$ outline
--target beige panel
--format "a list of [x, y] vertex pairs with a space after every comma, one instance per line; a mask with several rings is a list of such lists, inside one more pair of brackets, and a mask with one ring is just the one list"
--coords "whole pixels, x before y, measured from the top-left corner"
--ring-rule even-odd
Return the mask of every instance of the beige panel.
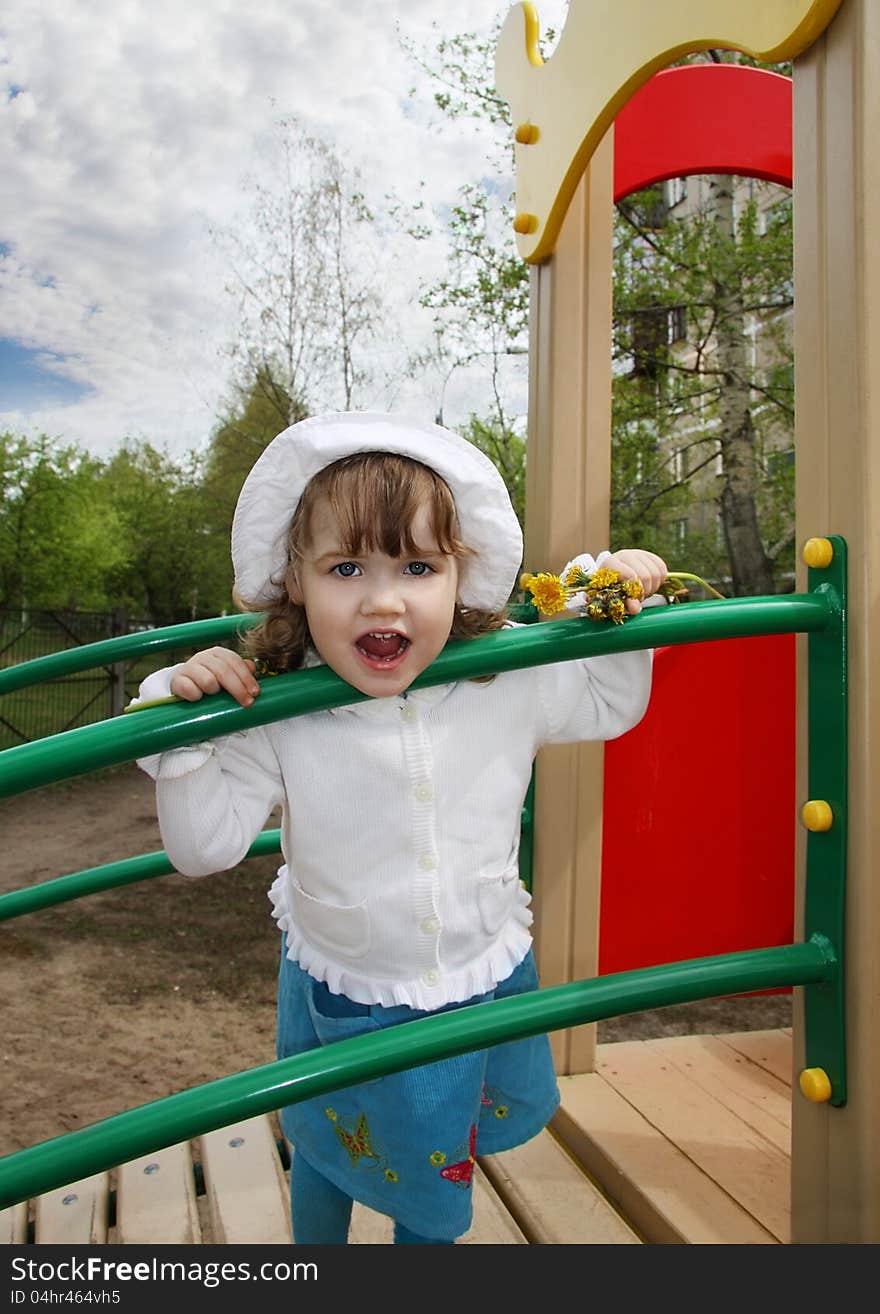
[[646, 1048], [658, 1054], [683, 1073], [698, 1089], [717, 1101], [757, 1132], [786, 1156], [790, 1155], [791, 1091], [789, 1082], [783, 1082], [715, 1036], [698, 1035], [644, 1041]]
[[773, 1075], [790, 1087], [792, 1082], [792, 1039], [789, 1030], [727, 1033], [717, 1038]]
[[22, 1202], [0, 1211], [0, 1244], [19, 1244], [26, 1242], [27, 1230], [28, 1208], [26, 1202]]
[[[554, 258], [532, 272], [531, 334], [525, 568], [559, 570], [571, 556], [585, 550], [597, 552], [608, 545], [610, 510], [611, 270], [612, 232], [612, 142], [609, 134], [580, 183], [564, 223]], [[603, 752], [601, 744], [546, 748], [539, 756], [536, 781], [534, 886], [536, 950], [543, 985], [548, 986], [596, 975]], [[591, 1069], [596, 1029], [590, 1025], [551, 1038], [559, 1072]]]
[[196, 1198], [192, 1158], [190, 1144], [186, 1142], [123, 1164], [117, 1170], [117, 1199], [116, 1244], [200, 1244], [202, 1240]]
[[[849, 853], [846, 935], [846, 1012], [849, 1102], [844, 1110], [812, 1105], [796, 1094], [793, 1107], [792, 1219], [795, 1242], [880, 1242], [880, 1135], [877, 1116], [880, 1073], [880, 883], [876, 878], [880, 848], [880, 696], [876, 676], [880, 654], [880, 505], [880, 414], [877, 389], [880, 378], [880, 249], [877, 242], [880, 200], [880, 8], [874, 0], [847, 0], [823, 38], [796, 63], [794, 78], [795, 309], [798, 543], [815, 534], [842, 533], [849, 546]], [[803, 661], [799, 665], [799, 744], [807, 742]], [[795, 1063], [804, 1062], [800, 1005], [795, 1014]], [[806, 764], [802, 747], [798, 767], [799, 802], [806, 798]], [[805, 569], [800, 565], [799, 589], [805, 586]]]
[[521, 1219], [531, 1242], [541, 1244], [638, 1244], [641, 1240], [587, 1177], [583, 1169], [547, 1130], [525, 1144], [481, 1161], [490, 1181], [516, 1217]]
[[291, 1244], [288, 1188], [275, 1142], [272, 1123], [268, 1117], [257, 1117], [210, 1133], [200, 1138], [199, 1143], [214, 1244]]
[[[596, 1072], [686, 1156], [779, 1241], [788, 1242], [790, 1235], [789, 1191], [790, 1166], [787, 1148], [780, 1149], [766, 1133], [778, 1130], [778, 1124], [739, 1092], [724, 1092], [716, 1081], [702, 1085], [693, 1066], [689, 1071], [668, 1060], [673, 1042], [621, 1042], [600, 1051]], [[705, 1058], [701, 1060], [700, 1073], [705, 1072]]]
[[35, 1203], [35, 1244], [54, 1244], [58, 1245], [77, 1244], [107, 1244], [109, 1180], [108, 1174], [101, 1173], [38, 1197]]
[[[561, 1078], [562, 1103], [552, 1125], [613, 1201], [648, 1240], [655, 1243], [730, 1244], [771, 1244], [776, 1239], [668, 1138], [653, 1123], [597, 1073]], [[600, 1054], [618, 1046], [601, 1046]]]

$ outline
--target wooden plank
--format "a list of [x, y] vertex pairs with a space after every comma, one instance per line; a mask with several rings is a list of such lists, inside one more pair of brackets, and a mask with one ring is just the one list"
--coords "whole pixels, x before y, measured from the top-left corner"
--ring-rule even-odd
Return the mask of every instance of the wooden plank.
[[116, 1243], [121, 1244], [201, 1244], [202, 1238], [197, 1206], [191, 1149], [188, 1141], [121, 1165], [117, 1171], [117, 1198]]
[[7, 1244], [20, 1244], [26, 1242], [28, 1211], [27, 1202], [23, 1201], [0, 1211], [0, 1245]]
[[[456, 1244], [526, 1244], [526, 1238], [478, 1166], [474, 1176], [474, 1214], [472, 1226]], [[393, 1223], [390, 1218], [356, 1203], [352, 1212], [352, 1221], [349, 1240], [354, 1244], [391, 1244], [393, 1240]]]
[[597, 1065], [597, 1072], [655, 1127], [781, 1242], [790, 1237], [790, 1158], [691, 1078], [666, 1058], [653, 1042], [633, 1041], [608, 1046]]
[[658, 1039], [645, 1042], [648, 1047], [673, 1064], [697, 1087], [716, 1099], [744, 1122], [769, 1141], [786, 1156], [790, 1158], [791, 1097], [789, 1087], [733, 1049], [712, 1036], [685, 1036], [672, 1039]]
[[717, 1038], [769, 1072], [790, 1087], [793, 1073], [792, 1036], [790, 1030], [729, 1033], [720, 1034]]
[[292, 1239], [290, 1226], [288, 1190], [271, 1123], [267, 1116], [247, 1120], [210, 1133], [199, 1139], [213, 1244], [290, 1244]]
[[[597, 1073], [559, 1078], [562, 1103], [551, 1125], [627, 1220], [649, 1241], [662, 1243], [737, 1244], [773, 1243], [775, 1238], [630, 1103]], [[599, 1055], [608, 1049], [617, 1046], [599, 1046]]]
[[35, 1200], [35, 1244], [107, 1244], [109, 1174], [101, 1173], [40, 1196]]
[[[613, 185], [613, 140], [610, 132], [596, 149], [570, 200], [552, 258], [532, 268], [530, 280], [528, 447], [524, 570], [558, 569], [588, 544], [608, 542], [610, 509], [611, 328]], [[598, 960], [598, 918], [601, 870], [604, 745], [597, 742], [544, 747], [537, 758], [534, 833], [534, 950], [543, 987], [594, 977]], [[596, 1026], [587, 1024], [549, 1035], [557, 1070], [568, 1073], [593, 1070]]]
[[525, 1144], [480, 1161], [490, 1181], [532, 1244], [596, 1244], [639, 1243], [640, 1239], [602, 1195], [586, 1175], [583, 1169], [547, 1130]]

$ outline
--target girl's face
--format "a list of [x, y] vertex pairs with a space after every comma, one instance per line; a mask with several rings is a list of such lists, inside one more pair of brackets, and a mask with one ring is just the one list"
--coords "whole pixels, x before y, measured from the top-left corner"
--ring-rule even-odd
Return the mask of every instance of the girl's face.
[[379, 698], [399, 694], [438, 657], [451, 632], [458, 584], [457, 558], [439, 551], [427, 507], [420, 508], [412, 525], [412, 537], [422, 550], [418, 556], [391, 557], [378, 550], [352, 556], [341, 550], [343, 535], [328, 502], [322, 498], [311, 511], [310, 540], [304, 557], [294, 568], [289, 590], [292, 601], [304, 606], [313, 643], [323, 661], [343, 679], [364, 694]]

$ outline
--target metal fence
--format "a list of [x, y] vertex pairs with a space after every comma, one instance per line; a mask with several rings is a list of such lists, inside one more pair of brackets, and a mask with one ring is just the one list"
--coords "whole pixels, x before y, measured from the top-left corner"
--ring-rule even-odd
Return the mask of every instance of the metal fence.
[[[155, 657], [116, 663], [53, 680], [0, 697], [0, 750], [119, 715], [146, 674], [160, 664], [167, 665], [187, 657], [194, 649], [165, 653], [159, 662]], [[55, 652], [154, 627], [146, 620], [131, 617], [123, 610], [96, 612], [61, 610], [0, 610], [0, 669]]]

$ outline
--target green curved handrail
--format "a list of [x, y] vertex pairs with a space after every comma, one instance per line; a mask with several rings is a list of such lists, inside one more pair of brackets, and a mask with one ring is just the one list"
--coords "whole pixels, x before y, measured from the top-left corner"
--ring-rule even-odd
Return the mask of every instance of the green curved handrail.
[[118, 636], [46, 655], [0, 670], [0, 695], [86, 670], [170, 649], [191, 647], [235, 638], [262, 618], [261, 613], [236, 614], [212, 618]]
[[[726, 638], [824, 630], [836, 616], [834, 592], [819, 589], [812, 593], [716, 601], [647, 609], [623, 625], [600, 625], [571, 618], [494, 632], [473, 640], [451, 641], [431, 666], [410, 686], [418, 688], [532, 666], [620, 652]], [[73, 776], [285, 718], [361, 702], [367, 699], [325, 666], [268, 678], [253, 706], [244, 709], [227, 693], [216, 694], [193, 704], [178, 702], [68, 731], [0, 752], [0, 798]]]
[[788, 985], [820, 984], [834, 979], [838, 965], [828, 940], [816, 935], [811, 941], [661, 965], [533, 991], [519, 997], [487, 1002], [437, 1014], [235, 1074], [110, 1117], [99, 1122], [0, 1158], [0, 1208], [223, 1126], [364, 1081], [492, 1045], [644, 1009]]
[[[163, 849], [152, 853], [144, 854], [86, 869], [0, 895], [0, 922], [103, 891], [144, 880], [174, 873], [176, 870]], [[279, 853], [281, 848], [280, 829], [273, 828], [261, 832], [242, 859]]]

